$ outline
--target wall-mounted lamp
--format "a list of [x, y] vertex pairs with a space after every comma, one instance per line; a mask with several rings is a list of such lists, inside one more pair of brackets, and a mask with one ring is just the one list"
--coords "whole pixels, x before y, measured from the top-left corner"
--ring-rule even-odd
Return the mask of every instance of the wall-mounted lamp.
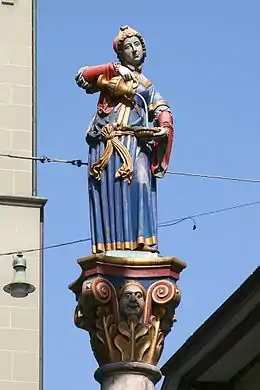
[[3, 287], [3, 290], [8, 293], [12, 296], [16, 298], [23, 298], [27, 296], [29, 294], [35, 291], [35, 286], [31, 284], [27, 281], [26, 274], [26, 259], [24, 258], [22, 253], [18, 252], [16, 256], [14, 257], [12, 266], [13, 264], [14, 273], [12, 282], [8, 284]]

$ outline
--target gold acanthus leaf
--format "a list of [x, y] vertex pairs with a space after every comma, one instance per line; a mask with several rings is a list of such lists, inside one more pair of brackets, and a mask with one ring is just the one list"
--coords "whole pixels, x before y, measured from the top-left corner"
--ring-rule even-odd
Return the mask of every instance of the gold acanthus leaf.
[[106, 345], [105, 334], [103, 331], [97, 331], [96, 336], [101, 343], [105, 345]]
[[144, 324], [139, 324], [137, 316], [130, 316], [126, 322], [122, 322], [118, 324], [118, 328], [119, 334], [117, 334], [114, 341], [115, 345], [119, 350], [121, 354], [122, 361], [134, 361], [132, 360], [141, 361], [143, 356], [143, 355], [150, 345], [150, 340], [148, 336], [146, 336], [149, 331], [149, 327]]
[[[146, 352], [150, 347], [151, 343], [151, 339], [148, 334], [145, 336], [139, 339], [140, 340], [136, 343], [135, 356], [136, 361], [144, 361], [144, 356]], [[148, 330], [147, 327], [146, 329]]]

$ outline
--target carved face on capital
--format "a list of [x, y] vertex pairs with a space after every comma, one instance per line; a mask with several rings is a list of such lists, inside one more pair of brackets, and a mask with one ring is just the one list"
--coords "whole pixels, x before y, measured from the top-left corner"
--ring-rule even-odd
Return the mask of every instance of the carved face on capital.
[[135, 314], [138, 318], [142, 315], [145, 303], [144, 291], [141, 287], [136, 284], [130, 282], [123, 286], [123, 287], [119, 297], [119, 306], [120, 314], [126, 319], [130, 316]]
[[131, 65], [135, 67], [140, 65], [143, 61], [144, 54], [142, 45], [140, 40], [137, 36], [133, 36], [125, 39], [123, 43], [122, 54], [123, 59], [126, 64]]

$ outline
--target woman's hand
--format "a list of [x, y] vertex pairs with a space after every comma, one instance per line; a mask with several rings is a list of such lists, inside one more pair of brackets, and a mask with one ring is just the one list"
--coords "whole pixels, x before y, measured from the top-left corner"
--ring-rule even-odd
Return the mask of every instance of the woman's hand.
[[119, 75], [123, 77], [124, 81], [128, 81], [133, 80], [135, 79], [134, 75], [132, 71], [126, 67], [122, 65], [119, 66], [117, 71]]
[[77, 73], [75, 77], [75, 80], [78, 86], [84, 89], [88, 85], [87, 81], [83, 78], [82, 73], [83, 75], [84, 70], [88, 68], [87, 66], [80, 68]]
[[155, 141], [168, 136], [168, 128], [166, 127], [160, 127], [160, 130], [158, 132], [154, 132], [153, 136], [153, 140]]

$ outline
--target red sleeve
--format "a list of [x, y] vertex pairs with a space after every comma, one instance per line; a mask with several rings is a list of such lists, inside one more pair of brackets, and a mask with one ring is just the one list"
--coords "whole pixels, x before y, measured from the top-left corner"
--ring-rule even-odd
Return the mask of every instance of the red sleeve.
[[111, 62], [111, 63], [106, 64], [104, 65], [92, 66], [87, 68], [83, 71], [82, 76], [87, 82], [92, 83], [96, 81], [101, 74], [109, 75], [109, 79], [110, 78], [116, 75], [116, 69], [115, 64]]
[[157, 121], [158, 121], [158, 126], [161, 127], [166, 128], [168, 132], [168, 135], [166, 139], [159, 142], [155, 142], [153, 149], [152, 154], [151, 168], [153, 175], [159, 178], [163, 177], [168, 168], [172, 146], [174, 134], [174, 132], [172, 115], [169, 111], [165, 110], [159, 114]]

